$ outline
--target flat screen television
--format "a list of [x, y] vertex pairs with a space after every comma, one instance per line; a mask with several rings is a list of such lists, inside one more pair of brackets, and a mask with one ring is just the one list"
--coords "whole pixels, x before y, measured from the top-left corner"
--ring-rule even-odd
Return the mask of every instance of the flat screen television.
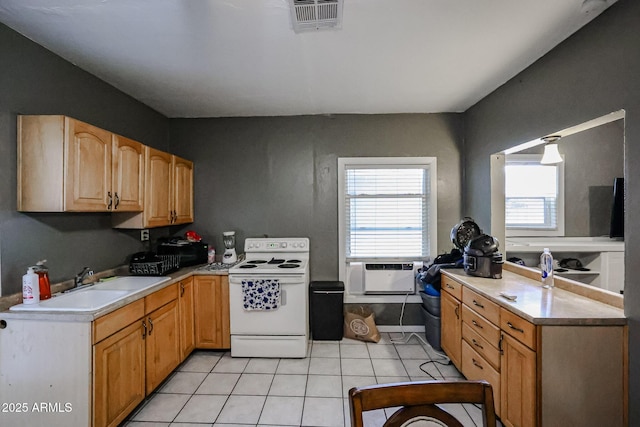
[[613, 198], [611, 214], [610, 231], [610, 238], [624, 238], [624, 178], [615, 178], [613, 188]]

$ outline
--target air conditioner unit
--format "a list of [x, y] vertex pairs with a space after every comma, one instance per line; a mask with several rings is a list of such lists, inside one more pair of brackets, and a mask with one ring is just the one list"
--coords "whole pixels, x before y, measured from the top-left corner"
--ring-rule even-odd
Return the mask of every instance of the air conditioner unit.
[[340, 28], [342, 19], [343, 0], [290, 0], [292, 21], [293, 28], [296, 33], [307, 31], [335, 28]]
[[413, 263], [365, 263], [364, 280], [364, 294], [415, 294], [415, 275]]

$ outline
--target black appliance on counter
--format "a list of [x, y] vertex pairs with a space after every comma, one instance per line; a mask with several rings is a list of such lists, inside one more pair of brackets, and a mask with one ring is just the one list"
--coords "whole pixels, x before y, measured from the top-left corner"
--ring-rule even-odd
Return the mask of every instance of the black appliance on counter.
[[463, 262], [464, 269], [467, 274], [481, 277], [498, 279], [502, 278], [502, 272], [503, 258], [502, 254], [498, 251], [499, 243], [497, 239], [487, 234], [482, 234], [468, 241], [464, 249]]
[[201, 242], [193, 242], [177, 237], [173, 237], [171, 238], [161, 238], [158, 240], [157, 251], [158, 256], [171, 255], [175, 255], [179, 256], [179, 266], [180, 268], [188, 266], [207, 263], [208, 257], [208, 244]]

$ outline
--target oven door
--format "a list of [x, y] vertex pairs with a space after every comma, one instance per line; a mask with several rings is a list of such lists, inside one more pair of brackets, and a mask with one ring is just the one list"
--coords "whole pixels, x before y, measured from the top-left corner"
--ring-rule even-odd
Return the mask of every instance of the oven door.
[[[308, 294], [307, 285], [304, 279], [304, 275], [273, 276], [269, 275], [244, 275], [234, 274], [229, 276], [230, 318], [230, 329], [232, 335], [306, 335], [308, 319]], [[243, 306], [242, 280], [258, 280], [265, 279], [278, 280], [281, 287], [281, 299], [279, 307], [274, 310], [245, 310]]]

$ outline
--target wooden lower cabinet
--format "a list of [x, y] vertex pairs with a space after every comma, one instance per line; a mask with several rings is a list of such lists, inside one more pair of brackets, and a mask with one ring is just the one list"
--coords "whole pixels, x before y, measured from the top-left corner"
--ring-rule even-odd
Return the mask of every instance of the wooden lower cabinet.
[[193, 277], [181, 280], [178, 284], [179, 288], [179, 298], [178, 300], [180, 320], [180, 345], [181, 361], [186, 359], [191, 352], [195, 349], [195, 328], [194, 305], [194, 292]]
[[94, 346], [94, 426], [117, 426], [146, 397], [145, 376], [145, 338], [142, 320], [139, 320], [100, 342]]
[[94, 339], [93, 354], [93, 427], [116, 426], [182, 362], [180, 350], [180, 321], [178, 303], [178, 283], [164, 288], [98, 319], [93, 323], [93, 335]]
[[[455, 365], [467, 379], [488, 381], [493, 387], [496, 413], [505, 427], [578, 426], [599, 427], [605, 425], [628, 426], [626, 392], [628, 388], [626, 372], [627, 326], [619, 324], [558, 324], [558, 321], [534, 324], [503, 305], [500, 299], [491, 299], [492, 289], [481, 295], [469, 286], [444, 276], [441, 297], [442, 347]], [[566, 291], [560, 290], [558, 298], [571, 301]], [[534, 299], [526, 302], [537, 307]], [[586, 302], [576, 295], [576, 301]]]
[[501, 343], [502, 349], [500, 382], [501, 394], [501, 408], [500, 417], [503, 424], [510, 427], [532, 427], [536, 425], [536, 400], [536, 353], [507, 334], [503, 334]]
[[229, 290], [228, 276], [208, 275], [196, 276], [193, 277], [194, 281], [194, 313], [196, 321], [195, 328], [195, 348], [210, 349], [229, 349], [231, 344], [230, 335]]
[[180, 344], [180, 328], [178, 306], [177, 300], [173, 300], [160, 308], [147, 315], [146, 319], [147, 323], [146, 352], [146, 389], [148, 394], [152, 392], [181, 362]]
[[441, 292], [441, 346], [451, 360], [454, 365], [460, 369], [461, 365], [461, 344], [462, 340], [461, 327], [462, 321], [461, 302], [447, 292]]

